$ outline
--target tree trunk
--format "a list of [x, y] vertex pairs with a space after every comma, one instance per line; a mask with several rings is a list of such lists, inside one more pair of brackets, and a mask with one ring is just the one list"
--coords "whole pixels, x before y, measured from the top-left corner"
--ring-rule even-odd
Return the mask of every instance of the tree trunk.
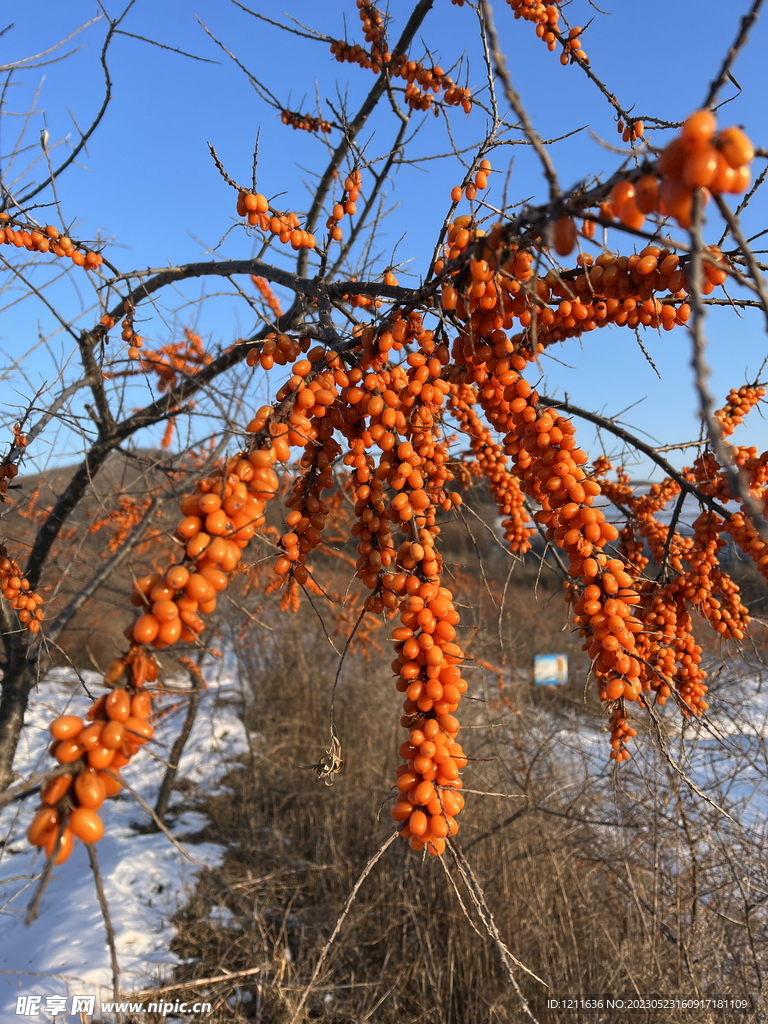
[[26, 644], [16, 643], [13, 648], [13, 653], [7, 661], [0, 696], [0, 791], [7, 789], [14, 780], [13, 764], [30, 692], [36, 678], [36, 662], [28, 660]]
[[158, 818], [164, 822], [168, 804], [178, 770], [179, 763], [187, 741], [190, 735], [195, 721], [203, 683], [202, 677], [189, 672], [193, 687], [190, 693], [188, 708], [182, 728], [174, 743], [168, 759], [168, 766], [160, 789], [155, 807], [155, 812]]

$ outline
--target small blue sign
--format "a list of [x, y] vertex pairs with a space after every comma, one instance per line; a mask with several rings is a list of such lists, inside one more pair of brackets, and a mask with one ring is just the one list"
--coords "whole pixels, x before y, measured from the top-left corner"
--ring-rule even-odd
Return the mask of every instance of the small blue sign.
[[539, 685], [563, 685], [567, 683], [568, 677], [568, 656], [561, 654], [544, 654], [534, 656], [534, 684]]

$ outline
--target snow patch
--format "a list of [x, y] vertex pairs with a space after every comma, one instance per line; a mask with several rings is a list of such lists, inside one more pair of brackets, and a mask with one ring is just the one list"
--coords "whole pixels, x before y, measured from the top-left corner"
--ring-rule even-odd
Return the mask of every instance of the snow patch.
[[[54, 869], [53, 877], [43, 897], [40, 915], [31, 927], [24, 927], [24, 915], [44, 862], [40, 854], [29, 847], [24, 835], [40, 801], [35, 796], [0, 813], [0, 909], [0, 1020], [16, 1019], [16, 997], [33, 994], [43, 998], [39, 1020], [52, 1019], [44, 1010], [47, 996], [70, 996], [95, 995], [97, 1004], [112, 999], [112, 974], [103, 921], [85, 847], [78, 843], [69, 861]], [[101, 808], [107, 832], [96, 848], [116, 941], [122, 994], [151, 987], [179, 961], [168, 950], [175, 931], [170, 921], [195, 886], [202, 865], [214, 868], [223, 858], [224, 848], [214, 843], [182, 844], [196, 863], [192, 863], [162, 833], [138, 834], [134, 827], [149, 822], [146, 813], [128, 793]], [[184, 779], [207, 792], [216, 791], [220, 779], [248, 747], [243, 725], [232, 706], [240, 691], [225, 668], [214, 681], [207, 672], [208, 689], [200, 701], [197, 718], [183, 755], [177, 780]], [[15, 766], [23, 778], [53, 763], [47, 758], [50, 720], [63, 712], [84, 715], [90, 703], [84, 687], [97, 696], [102, 691], [97, 673], [60, 670], [51, 672], [32, 695]], [[127, 782], [152, 806], [166, 767], [145, 749], [122, 771]], [[184, 837], [200, 832], [208, 822], [198, 813], [181, 811], [181, 794], [174, 794], [171, 834]], [[156, 752], [166, 760], [186, 710], [183, 705], [158, 722]], [[165, 698], [162, 706], [173, 707], [179, 696]], [[65, 1015], [55, 1018], [61, 1022], [80, 1018]]]

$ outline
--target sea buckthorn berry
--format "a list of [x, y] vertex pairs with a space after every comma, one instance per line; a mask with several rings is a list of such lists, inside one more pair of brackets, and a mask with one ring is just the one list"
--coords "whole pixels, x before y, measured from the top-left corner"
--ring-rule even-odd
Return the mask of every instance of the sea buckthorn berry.
[[555, 251], [561, 256], [566, 256], [570, 254], [576, 246], [577, 234], [577, 230], [573, 219], [569, 217], [561, 217], [554, 222], [552, 238]]
[[43, 787], [41, 791], [40, 798], [43, 803], [51, 806], [55, 805], [68, 790], [71, 786], [73, 779], [72, 775], [64, 774], [56, 777], [48, 781]]
[[695, 112], [688, 117], [683, 124], [681, 136], [685, 143], [693, 147], [703, 147], [713, 139], [716, 128], [716, 117], [711, 111], [702, 109]]
[[739, 127], [730, 127], [724, 129], [720, 134], [717, 141], [718, 148], [729, 165], [735, 169], [739, 169], [751, 161], [754, 157], [754, 148], [750, 140]]
[[[65, 827], [62, 832], [59, 842], [59, 851], [55, 861], [56, 866], [65, 862], [71, 854], [74, 846], [74, 838], [71, 828]], [[43, 845], [47, 857], [52, 857], [59, 837], [57, 829], [53, 829], [48, 833]]]
[[53, 737], [58, 740], [70, 739], [78, 735], [83, 730], [83, 721], [79, 717], [72, 715], [65, 715], [59, 717], [50, 725], [49, 729]]
[[87, 807], [76, 807], [69, 816], [69, 825], [74, 835], [82, 841], [91, 844], [97, 842], [104, 836], [104, 824], [95, 811]]
[[31, 845], [36, 846], [42, 846], [46, 841], [50, 833], [55, 832], [59, 824], [60, 817], [58, 812], [51, 807], [47, 806], [39, 809], [27, 832], [27, 838]]
[[106, 797], [105, 789], [95, 770], [90, 768], [76, 776], [74, 787], [74, 794], [79, 806], [96, 810], [101, 806]]

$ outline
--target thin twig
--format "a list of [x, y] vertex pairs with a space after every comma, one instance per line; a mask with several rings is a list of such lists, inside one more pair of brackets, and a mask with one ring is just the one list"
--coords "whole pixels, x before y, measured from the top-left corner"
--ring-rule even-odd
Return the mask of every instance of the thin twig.
[[99, 904], [104, 922], [107, 945], [109, 949], [113, 984], [113, 997], [117, 1002], [120, 998], [119, 979], [120, 969], [117, 957], [116, 944], [116, 938], [110, 915], [97, 856], [93, 844], [85, 843], [94, 880]]
[[721, 88], [730, 77], [731, 69], [739, 53], [747, 42], [750, 29], [756, 20], [764, 0], [754, 0], [752, 7], [748, 13], [742, 18], [738, 34], [725, 56], [719, 72], [710, 85], [708, 93], [703, 105], [706, 109], [712, 107]]
[[346, 901], [335, 926], [321, 952], [310, 979], [291, 1018], [290, 1024], [296, 1024], [300, 1014], [330, 951], [352, 906], [363, 883], [375, 865], [389, 847], [399, 835], [399, 831], [395, 831], [389, 837], [370, 858], [354, 885]]
[[694, 193], [693, 217], [690, 229], [692, 248], [690, 271], [690, 302], [692, 313], [691, 335], [693, 343], [692, 364], [695, 375], [695, 385], [699, 398], [701, 418], [705, 424], [713, 450], [726, 476], [731, 495], [741, 500], [763, 540], [768, 540], [768, 526], [763, 517], [763, 503], [756, 500], [750, 493], [748, 484], [733, 461], [732, 454], [723, 439], [721, 426], [714, 414], [714, 400], [708, 384], [710, 371], [705, 359], [706, 340], [704, 330], [706, 311], [701, 300], [702, 262], [703, 240], [702, 235], [703, 202], [701, 192], [698, 188]]
[[532, 124], [519, 95], [514, 89], [503, 52], [500, 47], [493, 19], [491, 6], [488, 0], [480, 0], [480, 6], [490, 48], [498, 75], [503, 84], [506, 97], [532, 146], [537, 154], [542, 165], [544, 175], [549, 185], [550, 202], [554, 202], [561, 194], [554, 165], [538, 133]]
[[453, 840], [449, 838], [448, 846], [473, 902], [482, 920], [498, 951], [509, 980], [517, 996], [524, 1014], [530, 1024], [538, 1024], [521, 990], [512, 970], [513, 964], [523, 970], [546, 988], [550, 988], [547, 984], [514, 956], [503, 941], [479, 883], [470, 865], [460, 848]]
[[179, 851], [185, 858], [198, 867], [205, 868], [206, 865], [192, 856], [172, 834], [155, 812], [153, 808], [148, 805], [137, 791], [121, 776], [119, 777], [107, 768], [105, 770], [112, 778], [121, 783], [124, 788], [133, 796], [142, 808], [152, 819], [159, 830], [163, 832], [166, 837]]

